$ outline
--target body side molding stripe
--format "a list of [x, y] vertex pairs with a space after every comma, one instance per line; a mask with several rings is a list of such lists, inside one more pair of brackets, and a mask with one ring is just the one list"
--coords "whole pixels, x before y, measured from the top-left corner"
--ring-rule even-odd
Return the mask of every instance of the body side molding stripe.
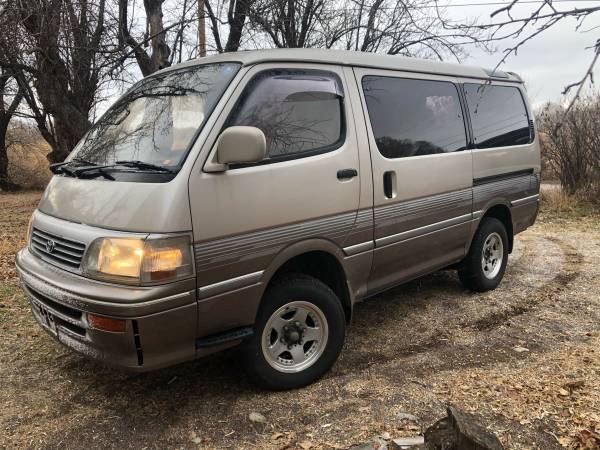
[[375, 247], [374, 241], [370, 240], [372, 241], [368, 241], [350, 246], [346, 247], [343, 249], [344, 253], [348, 256], [352, 256], [369, 250], [371, 250]]
[[198, 289], [198, 294], [200, 299], [209, 297], [258, 283], [263, 275], [264, 271], [259, 271], [247, 274], [215, 283], [203, 286]]
[[336, 242], [343, 239], [352, 229], [357, 215], [357, 211], [352, 211], [322, 218], [280, 226], [270, 228], [244, 234], [211, 240], [194, 244], [197, 272], [211, 269], [236, 262], [243, 258], [248, 258], [277, 253], [285, 244], [310, 238], [326, 238]]
[[539, 194], [537, 194], [512, 201], [511, 202], [511, 206], [515, 207], [516, 206], [520, 206], [529, 203], [534, 202], [539, 200]]
[[403, 232], [376, 239], [376, 247], [380, 247], [403, 241], [412, 238], [449, 227], [455, 225], [468, 222], [472, 219], [472, 214], [470, 213], [427, 225]]
[[473, 186], [490, 183], [507, 179], [518, 177], [525, 175], [532, 175], [535, 169], [531, 168], [517, 171], [507, 172], [501, 174], [473, 179]]

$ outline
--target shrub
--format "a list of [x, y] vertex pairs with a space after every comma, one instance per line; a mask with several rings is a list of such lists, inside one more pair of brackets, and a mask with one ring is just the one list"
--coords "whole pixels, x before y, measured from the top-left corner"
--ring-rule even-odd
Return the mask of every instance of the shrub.
[[545, 167], [558, 178], [564, 191], [568, 194], [581, 194], [597, 198], [596, 194], [600, 193], [600, 95], [596, 94], [579, 100], [566, 115], [563, 107], [550, 104], [546, 105], [538, 116], [538, 124], [543, 162]]

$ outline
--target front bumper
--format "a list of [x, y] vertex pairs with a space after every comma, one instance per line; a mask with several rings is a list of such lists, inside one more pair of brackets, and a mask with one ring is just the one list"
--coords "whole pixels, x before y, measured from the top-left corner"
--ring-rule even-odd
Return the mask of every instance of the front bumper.
[[[43, 328], [63, 344], [83, 354], [110, 364], [137, 371], [151, 370], [189, 360], [198, 356], [195, 343], [197, 331], [197, 304], [195, 290], [195, 280], [191, 279], [152, 287], [121, 286], [89, 279], [57, 268], [39, 259], [26, 248], [17, 253], [16, 264], [22, 287], [30, 301], [34, 317]], [[122, 333], [104, 331], [91, 328], [87, 319], [87, 313], [126, 320], [126, 330]]]

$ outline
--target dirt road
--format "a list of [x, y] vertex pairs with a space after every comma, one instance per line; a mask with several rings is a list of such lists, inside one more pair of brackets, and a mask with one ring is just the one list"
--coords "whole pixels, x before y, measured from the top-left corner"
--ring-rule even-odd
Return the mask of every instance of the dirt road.
[[[248, 383], [239, 366], [236, 351], [148, 374], [132, 375], [105, 368], [60, 346], [35, 325], [11, 267], [15, 249], [22, 245], [27, 220], [39, 194], [0, 195], [0, 274], [0, 447], [81, 448], [345, 448], [386, 431], [394, 436], [419, 434], [419, 425], [427, 426], [443, 415], [448, 402], [473, 413], [510, 448], [595, 448], [600, 439], [600, 213], [584, 213], [573, 219], [543, 213], [535, 227], [518, 236], [504, 281], [496, 291], [476, 295], [463, 290], [453, 272], [440, 272], [395, 289], [358, 305], [342, 356], [330, 374], [313, 386], [293, 392], [271, 393], [258, 390]], [[398, 420], [399, 411], [419, 416], [419, 423]], [[248, 415], [256, 411], [266, 417], [266, 423], [251, 422]]]

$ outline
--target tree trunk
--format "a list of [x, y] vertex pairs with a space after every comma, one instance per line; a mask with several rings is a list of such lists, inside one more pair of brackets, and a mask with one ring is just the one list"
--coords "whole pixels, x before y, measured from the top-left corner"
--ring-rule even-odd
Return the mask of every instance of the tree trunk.
[[242, 33], [246, 18], [249, 12], [249, 7], [252, 1], [253, 0], [238, 0], [235, 4], [233, 14], [228, 16], [229, 24], [229, 33], [225, 48], [225, 52], [233, 52], [238, 50], [240, 45]]
[[9, 182], [8, 177], [8, 158], [6, 142], [6, 136], [9, 123], [9, 120], [4, 120], [0, 120], [0, 190], [7, 191], [12, 191], [16, 190], [20, 187], [13, 183]]
[[87, 131], [89, 127], [89, 122], [85, 121], [88, 125], [84, 126], [72, 122], [68, 123], [58, 118], [54, 119], [54, 131], [55, 143], [52, 147], [52, 151], [47, 156], [50, 163], [56, 163], [64, 161]]
[[4, 183], [5, 180], [7, 180], [8, 172], [8, 159], [6, 143], [6, 134], [8, 126], [8, 121], [2, 120], [0, 122], [0, 183]]
[[144, 6], [145, 6], [151, 39], [152, 54], [151, 59], [154, 71], [156, 71], [169, 66], [170, 64], [169, 59], [170, 49], [166, 42], [166, 32], [164, 31], [162, 5], [162, 0], [144, 0]]

